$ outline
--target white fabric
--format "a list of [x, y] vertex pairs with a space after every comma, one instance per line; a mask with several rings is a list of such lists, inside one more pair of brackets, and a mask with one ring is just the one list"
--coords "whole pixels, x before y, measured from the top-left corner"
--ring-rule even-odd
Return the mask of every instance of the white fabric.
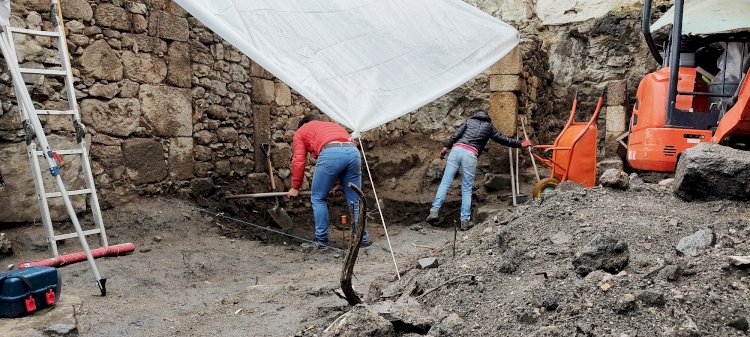
[[5, 26], [10, 24], [9, 20], [10, 18], [10, 0], [0, 0], [0, 26]]
[[[746, 31], [750, 26], [750, 0], [686, 0], [683, 11], [683, 35], [697, 35], [721, 33], [742, 30]], [[674, 20], [674, 7], [672, 7], [658, 20], [651, 27], [652, 32], [662, 27], [672, 24]]]
[[489, 67], [515, 47], [519, 39], [516, 29], [459, 0], [177, 0], [178, 4], [223, 38], [305, 97], [333, 119], [358, 133], [376, 127], [414, 110], [459, 86]]

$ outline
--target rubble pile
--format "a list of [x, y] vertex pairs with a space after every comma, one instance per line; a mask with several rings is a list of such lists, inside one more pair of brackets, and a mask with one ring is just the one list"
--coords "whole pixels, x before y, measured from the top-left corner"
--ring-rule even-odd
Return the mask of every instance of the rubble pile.
[[[496, 213], [458, 239], [455, 259], [449, 246], [432, 255], [441, 263], [434, 269], [420, 269], [417, 264], [397, 281], [386, 280], [372, 288], [381, 290], [379, 296], [370, 299], [372, 309], [393, 324], [394, 332], [383, 336], [739, 336], [746, 334], [750, 317], [750, 279], [747, 261], [750, 254], [750, 208], [747, 202], [722, 200], [688, 202], [676, 196], [666, 186], [643, 182], [638, 189], [604, 188], [559, 190], [529, 205]], [[398, 323], [390, 312], [399, 307], [401, 317], [410, 317], [402, 311], [407, 308], [430, 328]]]

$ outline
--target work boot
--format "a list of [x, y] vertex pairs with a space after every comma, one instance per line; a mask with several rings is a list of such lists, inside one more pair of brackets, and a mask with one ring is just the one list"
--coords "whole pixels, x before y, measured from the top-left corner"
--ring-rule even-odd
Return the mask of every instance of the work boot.
[[439, 217], [438, 212], [437, 210], [430, 210], [430, 212], [428, 216], [425, 221], [430, 224], [434, 224], [438, 221]]
[[469, 220], [461, 220], [461, 223], [460, 228], [462, 231], [466, 231], [474, 226], [474, 223]]
[[314, 242], [315, 247], [319, 249], [326, 249], [328, 245], [328, 240], [319, 240], [315, 239]]

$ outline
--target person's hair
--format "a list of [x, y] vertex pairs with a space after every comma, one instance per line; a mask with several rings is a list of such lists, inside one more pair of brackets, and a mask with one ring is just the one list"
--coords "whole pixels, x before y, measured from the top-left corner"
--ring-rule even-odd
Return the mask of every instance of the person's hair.
[[320, 120], [320, 118], [318, 115], [314, 114], [310, 114], [306, 115], [299, 120], [297, 126], [298, 129], [305, 124], [311, 121], [316, 120]]

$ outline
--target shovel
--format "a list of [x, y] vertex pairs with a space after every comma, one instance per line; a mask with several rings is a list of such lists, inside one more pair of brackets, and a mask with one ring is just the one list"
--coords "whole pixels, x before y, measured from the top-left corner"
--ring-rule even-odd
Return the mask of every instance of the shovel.
[[[293, 223], [287, 212], [279, 205], [279, 197], [275, 195], [275, 206], [267, 211], [275, 223], [281, 227], [282, 231], [289, 233], [293, 228]], [[276, 192], [275, 176], [271, 159], [271, 155], [270, 144], [266, 143], [261, 144], [261, 148], [266, 156], [271, 184], [271, 188], [273, 192]]]

